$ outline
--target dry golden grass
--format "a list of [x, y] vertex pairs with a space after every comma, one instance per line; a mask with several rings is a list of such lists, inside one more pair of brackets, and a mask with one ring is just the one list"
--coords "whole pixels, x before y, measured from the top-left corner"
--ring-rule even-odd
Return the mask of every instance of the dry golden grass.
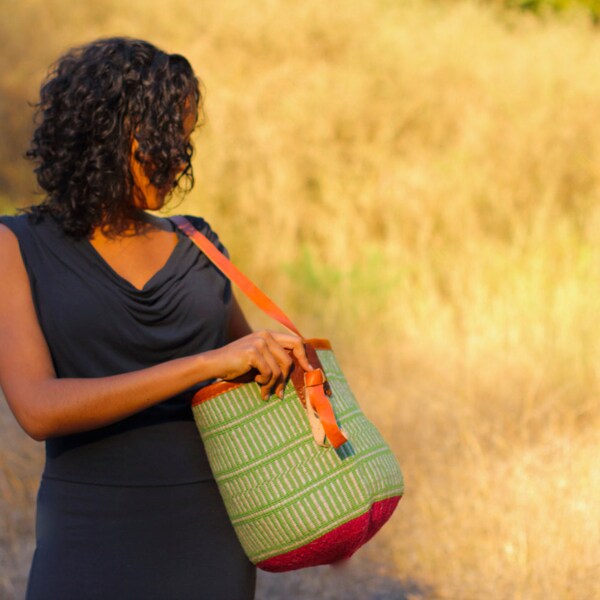
[[[391, 440], [406, 473], [407, 494], [386, 532], [362, 554], [380, 561], [397, 581], [418, 581], [410, 597], [457, 599], [586, 599], [600, 596], [600, 476], [595, 460], [600, 451], [600, 326], [600, 37], [586, 20], [577, 15], [541, 20], [472, 2], [356, 0], [344, 3], [223, 0], [218, 3], [174, 0], [167, 5], [132, 0], [125, 6], [110, 0], [74, 5], [63, 0], [31, 0], [18, 4], [0, 3], [0, 31], [7, 47], [0, 89], [31, 98], [46, 64], [68, 46], [101, 35], [123, 33], [146, 38], [189, 57], [207, 86], [207, 124], [197, 137], [196, 189], [181, 209], [206, 216], [227, 243], [236, 261], [296, 317], [303, 332], [331, 337], [365, 409]], [[13, 190], [27, 188], [18, 166], [6, 158], [0, 172]], [[255, 323], [267, 322], [253, 311]]]

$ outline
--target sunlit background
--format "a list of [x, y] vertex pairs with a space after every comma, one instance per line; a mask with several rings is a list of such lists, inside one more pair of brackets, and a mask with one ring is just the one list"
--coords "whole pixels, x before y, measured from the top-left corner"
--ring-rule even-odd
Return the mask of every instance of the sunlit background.
[[[406, 494], [386, 528], [341, 571], [327, 567], [299, 573], [260, 576], [257, 600], [332, 599], [408, 600], [425, 599], [587, 600], [600, 597], [600, 125], [600, 26], [596, 25], [598, 2], [537, 2], [394, 0], [218, 0], [93, 0], [0, 0], [0, 211], [39, 201], [29, 165], [22, 159], [31, 131], [31, 108], [47, 66], [70, 46], [114, 34], [140, 37], [189, 58], [207, 90], [206, 123], [196, 135], [195, 190], [172, 211], [204, 215], [228, 247], [235, 262], [285, 307], [307, 337], [329, 337], [363, 408], [391, 444], [405, 472]], [[0, 598], [22, 598], [33, 545], [33, 508], [44, 448], [21, 433], [3, 402], [0, 417]], [[245, 303], [255, 326], [272, 326]]]

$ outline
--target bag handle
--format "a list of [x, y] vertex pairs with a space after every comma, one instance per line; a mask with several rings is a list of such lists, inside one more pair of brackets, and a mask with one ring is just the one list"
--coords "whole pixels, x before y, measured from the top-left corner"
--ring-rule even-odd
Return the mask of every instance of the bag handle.
[[[263, 292], [223, 255], [209, 239], [194, 227], [192, 223], [185, 217], [178, 215], [170, 218], [200, 249], [213, 264], [229, 279], [236, 284], [247, 297], [259, 308], [268, 315], [304, 340], [298, 329], [281, 309]], [[339, 428], [326, 391], [327, 382], [323, 370], [319, 369], [304, 373], [304, 390], [306, 399], [317, 413], [329, 441], [336, 449], [348, 440], [346, 434]], [[313, 350], [314, 358], [318, 361], [316, 354]]]
[[288, 316], [261, 290], [236, 267], [231, 262], [227, 257], [222, 254], [206, 236], [196, 229], [188, 219], [182, 216], [174, 216], [169, 218], [198, 246], [207, 257], [224, 275], [238, 286], [241, 290], [255, 305], [269, 316], [304, 340], [304, 338]]

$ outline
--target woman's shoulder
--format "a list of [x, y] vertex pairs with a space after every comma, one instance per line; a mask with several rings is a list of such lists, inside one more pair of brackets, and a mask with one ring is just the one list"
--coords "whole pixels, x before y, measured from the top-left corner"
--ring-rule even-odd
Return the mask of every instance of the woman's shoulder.
[[15, 230], [15, 225], [14, 221], [15, 217], [12, 216], [0, 215], [0, 252], [7, 244], [11, 245], [15, 242], [15, 238], [17, 238]]
[[25, 220], [26, 215], [20, 215], [16, 216], [8, 215], [0, 215], [0, 255], [2, 258], [2, 263], [6, 266], [16, 264], [23, 261], [21, 254], [21, 246], [23, 243], [23, 230], [26, 225]]
[[31, 229], [34, 225], [30, 215], [25, 213], [14, 215], [0, 215], [0, 253], [4, 256], [9, 256], [9, 253], [16, 248], [23, 248], [31, 245], [32, 235]]
[[30, 215], [25, 213], [13, 215], [0, 215], [0, 225], [5, 226], [1, 229], [7, 229], [11, 231], [16, 235], [20, 232], [30, 227]]
[[193, 226], [202, 233], [206, 235], [208, 233], [214, 233], [213, 229], [207, 221], [203, 217], [192, 215], [186, 214], [182, 216], [192, 223]]
[[186, 214], [181, 216], [185, 217], [196, 229], [205, 236], [222, 251], [226, 251], [225, 247], [221, 241], [219, 236], [207, 221], [202, 217]]
[[58, 224], [49, 215], [39, 215], [28, 212], [21, 212], [15, 215], [0, 215], [0, 253], [1, 257], [19, 256], [29, 269], [33, 269], [47, 259], [49, 255], [64, 256], [69, 250], [69, 241], [62, 232]]
[[0, 225], [4, 225], [8, 229], [19, 239], [23, 236], [32, 234], [35, 235], [46, 231], [57, 232], [57, 224], [49, 215], [26, 211], [11, 215], [0, 215]]

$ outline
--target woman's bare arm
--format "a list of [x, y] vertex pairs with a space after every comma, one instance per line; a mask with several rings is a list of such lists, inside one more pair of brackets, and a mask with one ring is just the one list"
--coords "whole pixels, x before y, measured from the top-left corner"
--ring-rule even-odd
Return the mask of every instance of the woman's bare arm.
[[8, 228], [0, 226], [0, 383], [12, 411], [23, 429], [36, 440], [94, 429], [113, 423], [162, 401], [202, 381], [213, 378], [232, 379], [253, 369], [257, 369], [256, 379], [265, 398], [273, 391], [281, 393], [292, 363], [286, 350], [292, 350], [304, 369], [310, 369], [301, 340], [294, 335], [263, 331], [242, 336], [221, 348], [126, 374], [90, 379], [57, 379], [54, 371], [49, 351], [35, 312], [28, 278], [16, 238]]

